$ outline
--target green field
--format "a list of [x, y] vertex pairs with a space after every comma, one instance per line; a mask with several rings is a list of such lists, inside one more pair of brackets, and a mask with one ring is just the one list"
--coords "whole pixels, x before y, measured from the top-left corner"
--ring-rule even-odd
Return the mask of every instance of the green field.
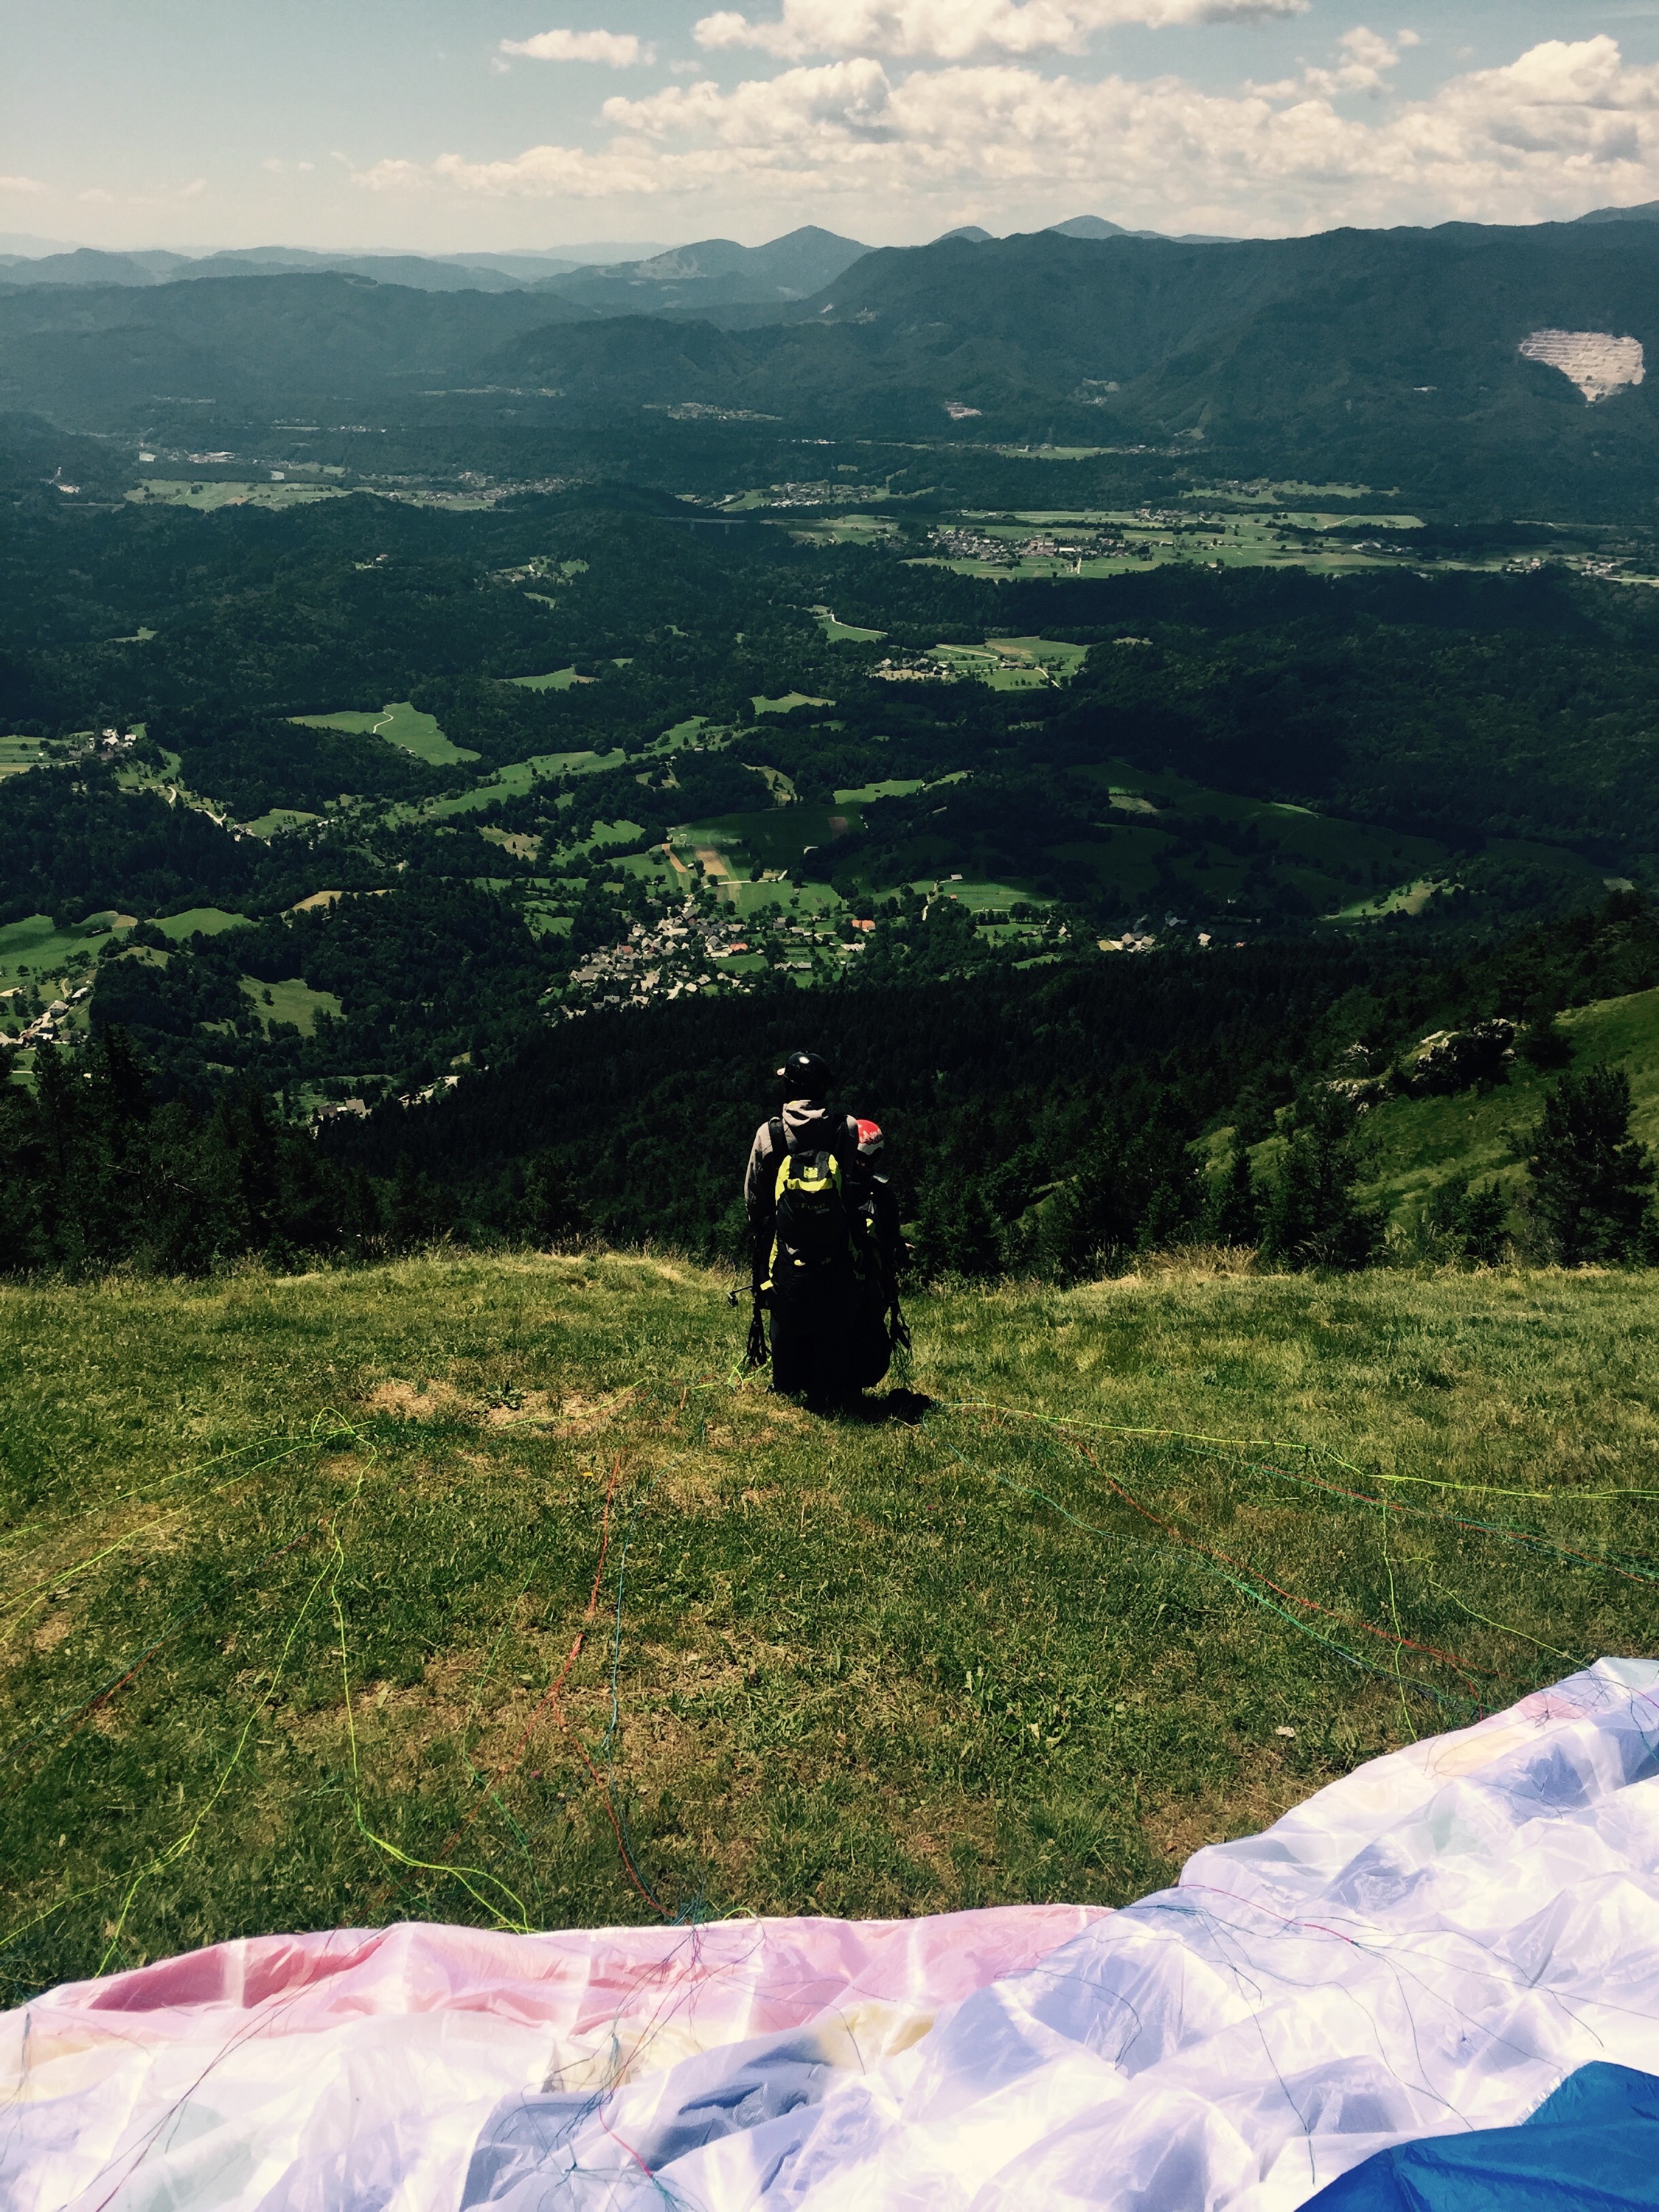
[[824, 707], [835, 704], [833, 701], [805, 694], [798, 691], [791, 691], [774, 698], [760, 695], [755, 696], [751, 702], [755, 714], [786, 714], [800, 706]]
[[230, 505], [278, 509], [312, 505], [323, 501], [353, 495], [337, 485], [288, 481], [234, 482], [204, 479], [148, 477], [125, 494], [127, 500], [137, 504], [180, 506], [207, 513]]
[[[1495, 1180], [1517, 1198], [1526, 1182], [1525, 1170], [1515, 1158], [1515, 1142], [1536, 1123], [1553, 1078], [1516, 1060], [1507, 1082], [1486, 1091], [1389, 1102], [1372, 1109], [1362, 1125], [1359, 1155], [1365, 1164], [1365, 1198], [1383, 1204], [1396, 1224], [1408, 1224], [1436, 1186], [1456, 1177]], [[1630, 1079], [1633, 1099], [1632, 1131], [1643, 1142], [1659, 1152], [1659, 991], [1647, 991], [1566, 1011], [1559, 1018], [1580, 1067], [1604, 1061], [1621, 1066]]]
[[434, 718], [416, 710], [410, 702], [386, 704], [379, 714], [344, 712], [321, 716], [301, 716], [292, 718], [306, 727], [376, 736], [433, 765], [445, 766], [478, 759], [477, 752], [457, 747], [447, 738]]
[[566, 690], [579, 684], [589, 683], [597, 679], [579, 677], [574, 665], [549, 673], [514, 678], [507, 680], [519, 687], [534, 691]]
[[930, 655], [961, 674], [975, 676], [994, 690], [1044, 689], [1079, 670], [1087, 657], [1089, 647], [1036, 638], [988, 638], [983, 647], [936, 646]]
[[210, 907], [201, 907], [158, 919], [155, 925], [163, 934], [179, 943], [196, 933], [214, 936], [234, 928], [252, 926], [249, 918], [240, 914]]
[[323, 818], [319, 815], [302, 810], [278, 807], [242, 825], [251, 835], [268, 840], [280, 834], [304, 827]]
[[331, 992], [312, 990], [301, 978], [291, 978], [268, 984], [246, 975], [240, 979], [240, 988], [252, 1002], [255, 1012], [269, 1025], [276, 1022], [295, 1024], [306, 1037], [314, 1034], [317, 1016], [323, 1012], [338, 1019], [344, 1012], [339, 998]]
[[856, 806], [829, 808], [798, 803], [786, 807], [726, 815], [675, 829], [672, 842], [683, 853], [704, 846], [727, 854], [739, 870], [746, 865], [753, 874], [795, 866], [806, 849], [827, 848], [848, 830], [860, 827], [862, 818]]
[[465, 792], [416, 804], [400, 804], [386, 810], [387, 818], [394, 822], [442, 818], [481, 810], [499, 800], [527, 793], [540, 781], [559, 776], [586, 774], [615, 764], [611, 757], [584, 750], [536, 757], [505, 766]]
[[818, 617], [825, 636], [830, 641], [878, 642], [888, 634], [884, 630], [860, 627], [840, 623], [829, 608], [820, 605], [811, 610]]
[[888, 796], [908, 796], [927, 787], [926, 779], [890, 779], [881, 782], [871, 783], [858, 788], [838, 790], [833, 794], [837, 805], [856, 805]]
[[1654, 1649], [1658, 1355], [1651, 1275], [1393, 1273], [1332, 1281], [1175, 1271], [1065, 1291], [1018, 1288], [918, 1297], [911, 1396], [826, 1422], [743, 1382], [726, 1279], [661, 1258], [449, 1257], [330, 1275], [4, 1287], [0, 1412], [9, 1786], [0, 1802], [0, 1949], [11, 2002], [56, 1982], [246, 1933], [428, 1918], [514, 1927], [610, 1924], [647, 1917], [617, 1839], [669, 1911], [902, 1914], [1036, 1898], [1121, 1902], [1164, 1883], [1197, 1844], [1255, 1830], [1334, 1776], [1413, 1736], [1454, 1726], [1600, 1654]]
[[47, 915], [35, 915], [0, 927], [0, 980], [13, 981], [22, 969], [33, 980], [58, 975], [67, 963], [78, 958], [83, 964], [94, 958], [112, 930], [131, 928], [135, 917], [106, 911], [60, 931]]
[[46, 757], [45, 748], [40, 740], [20, 736], [0, 736], [0, 777], [19, 774], [40, 765]]

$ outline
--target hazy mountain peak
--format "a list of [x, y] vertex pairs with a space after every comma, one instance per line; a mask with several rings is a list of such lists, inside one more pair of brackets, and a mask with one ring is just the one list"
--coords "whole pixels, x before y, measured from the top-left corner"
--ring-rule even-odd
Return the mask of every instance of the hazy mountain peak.
[[1626, 222], [1659, 222], [1659, 200], [1627, 206], [1610, 206], [1591, 210], [1576, 220], [1581, 224], [1597, 224]]
[[1094, 215], [1084, 215], [1048, 226], [1051, 232], [1076, 238], [1094, 239], [1124, 236], [1130, 234], [1123, 227]]

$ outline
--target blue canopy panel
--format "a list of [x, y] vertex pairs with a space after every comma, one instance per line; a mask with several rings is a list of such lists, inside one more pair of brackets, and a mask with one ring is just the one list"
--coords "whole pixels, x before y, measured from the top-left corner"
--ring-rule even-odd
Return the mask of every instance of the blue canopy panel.
[[1571, 2075], [1520, 2125], [1395, 2145], [1376, 2154], [1307, 2201], [1303, 2212], [1654, 2212], [1659, 2206], [1659, 2078], [1620, 2065], [1595, 2061]]

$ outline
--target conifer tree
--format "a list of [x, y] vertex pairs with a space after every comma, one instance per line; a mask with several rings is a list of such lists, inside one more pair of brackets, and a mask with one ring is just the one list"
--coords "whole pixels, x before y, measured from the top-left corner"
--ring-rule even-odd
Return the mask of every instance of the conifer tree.
[[1626, 1262], [1646, 1256], [1656, 1241], [1650, 1196], [1656, 1166], [1646, 1147], [1630, 1135], [1632, 1098], [1629, 1079], [1624, 1070], [1602, 1066], [1562, 1077], [1547, 1098], [1540, 1119], [1532, 1133], [1526, 1164], [1532, 1186], [1528, 1209], [1551, 1255], [1565, 1266]]
[[1263, 1207], [1261, 1195], [1255, 1182], [1248, 1150], [1235, 1139], [1226, 1174], [1211, 1187], [1203, 1222], [1206, 1241], [1218, 1246], [1243, 1249], [1256, 1246], [1261, 1235]]
[[1350, 1144], [1355, 1111], [1345, 1097], [1326, 1087], [1297, 1105], [1295, 1127], [1288, 1140], [1267, 1201], [1261, 1248], [1263, 1259], [1272, 1265], [1294, 1269], [1321, 1267], [1350, 1269], [1364, 1267], [1375, 1257], [1384, 1228], [1380, 1212], [1360, 1207], [1353, 1196], [1359, 1173]]

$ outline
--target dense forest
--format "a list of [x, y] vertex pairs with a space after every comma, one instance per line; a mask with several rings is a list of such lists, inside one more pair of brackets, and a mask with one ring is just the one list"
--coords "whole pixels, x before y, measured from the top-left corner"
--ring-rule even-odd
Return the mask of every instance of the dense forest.
[[[1187, 1241], [1261, 1243], [1281, 1264], [1360, 1265], [1383, 1255], [1382, 1226], [1354, 1206], [1352, 1142], [1364, 1096], [1487, 1089], [1507, 1077], [1497, 1024], [1516, 1025], [1536, 1066], [1561, 1067], [1558, 1011], [1659, 983], [1659, 918], [1640, 896], [1623, 894], [1582, 921], [1526, 933], [1454, 961], [1364, 945], [1268, 944], [1223, 954], [942, 977], [891, 947], [885, 973], [805, 998], [785, 984], [739, 1004], [689, 1002], [545, 1029], [449, 1096], [313, 1129], [293, 1127], [255, 1082], [209, 1094], [158, 1086], [123, 1026], [105, 1026], [83, 1062], [43, 1051], [33, 1090], [0, 1088], [0, 1164], [8, 1193], [0, 1267], [83, 1268], [120, 1261], [186, 1271], [254, 1252], [281, 1266], [410, 1249], [434, 1238], [568, 1244], [587, 1237], [738, 1258], [744, 1237], [738, 1186], [752, 1128], [776, 1105], [771, 1068], [803, 1042], [830, 1056], [847, 1105], [882, 1121], [924, 1273], [1034, 1271], [1066, 1279]], [[1636, 1162], [1626, 1255], [1647, 1249], [1646, 1170]], [[1285, 1141], [1273, 1173], [1255, 1177], [1242, 1149], [1275, 1133]], [[166, 1018], [161, 990], [126, 1002], [134, 1015]], [[1470, 1255], [1493, 1255], [1502, 1223], [1489, 1218]], [[219, 1000], [183, 1011], [235, 1018], [228, 985]], [[462, 910], [440, 918], [457, 942], [478, 919]], [[1203, 1139], [1217, 1128], [1234, 1133], [1220, 1164]], [[1431, 1028], [1442, 1041], [1426, 1059], [1411, 1048]], [[1542, 1216], [1534, 1232], [1540, 1255], [1555, 1249]], [[488, 929], [477, 929], [473, 957], [489, 959]]]

